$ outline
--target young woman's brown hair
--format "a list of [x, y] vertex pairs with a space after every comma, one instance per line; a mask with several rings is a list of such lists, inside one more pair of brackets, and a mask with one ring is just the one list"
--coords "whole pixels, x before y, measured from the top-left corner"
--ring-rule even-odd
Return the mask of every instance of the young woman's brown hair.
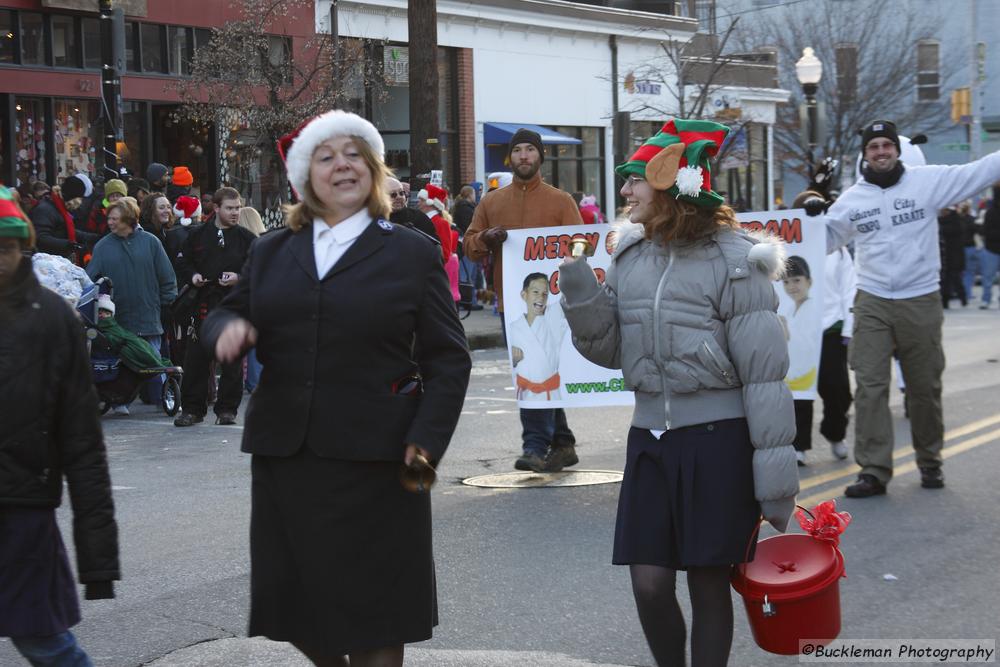
[[673, 240], [684, 241], [692, 241], [710, 236], [721, 227], [739, 228], [739, 224], [731, 207], [724, 205], [714, 208], [703, 207], [677, 199], [669, 194], [661, 192], [654, 199], [655, 206], [653, 219], [645, 225], [645, 237], [665, 244]]
[[[140, 206], [139, 222], [145, 230], [160, 236], [163, 231], [156, 208], [158, 200], [167, 198], [164, 194], [158, 192], [154, 192], [147, 195]], [[173, 206], [170, 209], [170, 216], [172, 220], [174, 219]]]
[[[367, 202], [368, 213], [373, 219], [388, 218], [391, 211], [391, 203], [385, 185], [387, 178], [392, 176], [392, 172], [386, 166], [380, 157], [362, 137], [352, 136], [353, 143], [371, 172], [372, 186]], [[314, 218], [323, 217], [326, 208], [318, 199], [307, 180], [302, 197], [302, 201], [284, 206], [286, 226], [297, 232], [312, 223]]]

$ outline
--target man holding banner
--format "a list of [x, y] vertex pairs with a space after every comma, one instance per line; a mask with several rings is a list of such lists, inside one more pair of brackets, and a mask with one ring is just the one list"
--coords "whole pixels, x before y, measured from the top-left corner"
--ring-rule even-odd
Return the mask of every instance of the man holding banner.
[[[499, 257], [508, 229], [517, 229], [579, 225], [579, 212], [571, 196], [543, 182], [539, 172], [545, 155], [539, 133], [521, 128], [510, 139], [508, 158], [513, 174], [513, 183], [485, 195], [476, 210], [471, 224], [464, 236], [463, 248], [466, 255], [475, 262], [495, 252], [494, 282], [498, 295], [498, 305], [503, 323], [502, 266]], [[520, 413], [522, 425], [523, 455], [514, 463], [517, 470], [557, 471], [578, 462], [575, 446], [575, 437], [569, 428], [564, 410], [545, 407], [545, 401], [539, 401], [537, 408], [521, 408]]]

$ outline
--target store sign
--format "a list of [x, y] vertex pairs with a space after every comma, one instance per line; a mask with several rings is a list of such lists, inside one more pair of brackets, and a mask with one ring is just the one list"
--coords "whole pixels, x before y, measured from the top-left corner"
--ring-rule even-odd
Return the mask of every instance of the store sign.
[[409, 56], [408, 47], [389, 46], [384, 47], [384, 70], [385, 82], [390, 85], [397, 85], [404, 86], [409, 84]]
[[[94, 0], [41, 0], [41, 5], [43, 8], [71, 10], [85, 12], [96, 12], [98, 3]], [[148, 14], [147, 0], [114, 0], [113, 5], [116, 9], [120, 7], [125, 15], [130, 16], [146, 17]]]
[[663, 85], [646, 80], [637, 80], [631, 71], [624, 79], [624, 89], [629, 94], [661, 95]]

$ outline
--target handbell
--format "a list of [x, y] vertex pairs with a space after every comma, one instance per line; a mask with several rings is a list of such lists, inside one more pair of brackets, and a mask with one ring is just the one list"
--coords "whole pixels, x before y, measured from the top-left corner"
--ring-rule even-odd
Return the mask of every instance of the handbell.
[[571, 251], [571, 256], [577, 258], [581, 256], [592, 257], [595, 251], [595, 247], [589, 240], [584, 237], [578, 237], [573, 239], [570, 241]]
[[434, 468], [426, 458], [418, 452], [413, 458], [410, 464], [402, 466], [400, 473], [400, 480], [404, 488], [408, 491], [415, 493], [424, 493], [429, 491], [436, 481], [436, 472]]

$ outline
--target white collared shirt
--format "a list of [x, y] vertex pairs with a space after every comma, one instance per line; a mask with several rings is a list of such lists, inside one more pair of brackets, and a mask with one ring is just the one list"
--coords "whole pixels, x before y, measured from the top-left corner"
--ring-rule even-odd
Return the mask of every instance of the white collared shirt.
[[312, 225], [313, 229], [314, 253], [318, 277], [322, 279], [362, 233], [371, 224], [372, 220], [366, 207], [331, 228], [322, 218], [315, 218]]

